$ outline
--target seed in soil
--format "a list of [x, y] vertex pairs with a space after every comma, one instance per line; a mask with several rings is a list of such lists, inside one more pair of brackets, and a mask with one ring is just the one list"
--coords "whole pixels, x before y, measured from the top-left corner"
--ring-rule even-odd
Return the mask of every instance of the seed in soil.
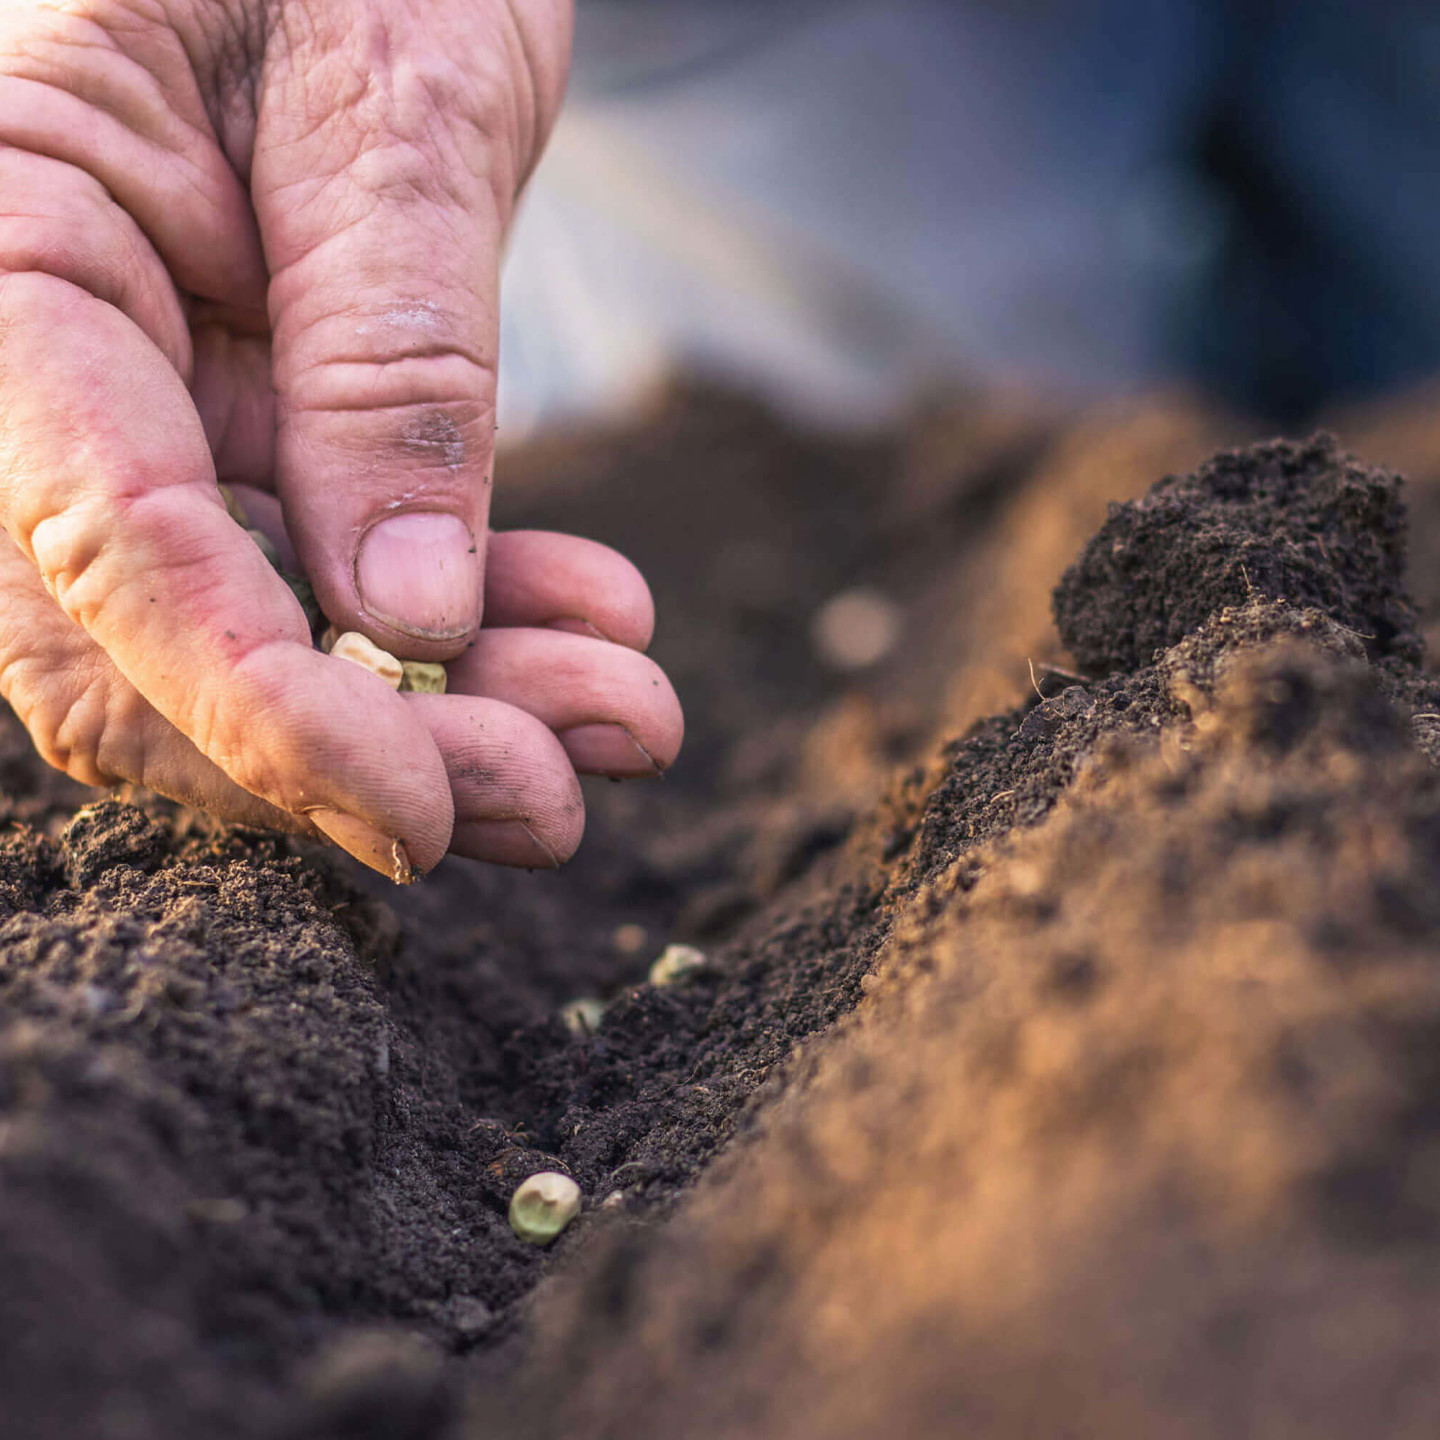
[[357, 632], [346, 632], [336, 638], [330, 651], [332, 656], [356, 663], [373, 672], [394, 689], [399, 689], [403, 676], [403, 669], [400, 661]]
[[516, 1236], [526, 1243], [543, 1246], [552, 1242], [578, 1214], [581, 1203], [581, 1193], [577, 1184], [568, 1176], [555, 1172], [542, 1172], [530, 1176], [515, 1191], [510, 1202], [508, 1216], [511, 1227]]
[[673, 944], [668, 946], [650, 968], [648, 977], [651, 986], [662, 987], [683, 983], [708, 965], [706, 954], [695, 947], [682, 944]]
[[565, 1004], [559, 1012], [561, 1020], [571, 1033], [582, 1038], [592, 1035], [598, 1030], [606, 1008], [604, 1002], [594, 997], [581, 997]]
[[443, 664], [417, 661], [402, 661], [402, 680], [399, 688], [402, 692], [417, 693], [445, 694], [447, 687], [447, 673]]
[[217, 486], [228, 515], [233, 520], [243, 528], [249, 528], [249, 519], [243, 507], [228, 485], [221, 483]]

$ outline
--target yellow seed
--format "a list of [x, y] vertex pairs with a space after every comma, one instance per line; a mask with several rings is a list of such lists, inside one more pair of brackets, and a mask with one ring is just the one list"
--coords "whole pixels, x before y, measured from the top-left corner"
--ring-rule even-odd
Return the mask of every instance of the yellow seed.
[[582, 1192], [571, 1178], [557, 1172], [544, 1172], [529, 1176], [513, 1193], [508, 1212], [509, 1222], [518, 1239], [534, 1245], [546, 1245], [556, 1238], [579, 1212]]
[[707, 956], [696, 947], [680, 944], [671, 944], [650, 967], [648, 980], [653, 986], [664, 987], [685, 982], [708, 965]]
[[225, 506], [226, 510], [231, 519], [244, 528], [249, 528], [249, 519], [244, 509], [228, 485], [221, 483], [217, 487]]
[[399, 687], [402, 692], [445, 694], [447, 686], [447, 673], [443, 664], [413, 661], [402, 661], [402, 681]]
[[402, 665], [400, 661], [357, 632], [346, 632], [335, 639], [330, 652], [333, 656], [354, 662], [373, 672], [394, 689], [399, 688], [403, 675]]

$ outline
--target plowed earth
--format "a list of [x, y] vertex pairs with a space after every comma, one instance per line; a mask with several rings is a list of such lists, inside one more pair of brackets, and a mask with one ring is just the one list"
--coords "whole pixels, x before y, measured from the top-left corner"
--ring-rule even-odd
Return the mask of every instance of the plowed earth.
[[[561, 875], [510, 876], [455, 864], [404, 894], [361, 879], [307, 845], [229, 830], [145, 796], [98, 797], [46, 773], [7, 718], [0, 772], [0, 1403], [6, 1440], [328, 1440], [583, 1437], [1433, 1436], [1440, 1424], [1440, 684], [1424, 667], [1423, 641], [1440, 615], [1440, 440], [1404, 410], [1346, 421], [1346, 440], [1415, 472], [1410, 568], [1400, 481], [1321, 440], [1203, 456], [1239, 428], [1175, 405], [1072, 420], [956, 401], [899, 437], [860, 445], [801, 438], [725, 396], [681, 395], [634, 431], [535, 448], [511, 461], [507, 523], [560, 525], [620, 544], [654, 580], [663, 623], [656, 654], [675, 676], [692, 722], [687, 754], [662, 785], [594, 788], [586, 849]], [[808, 622], [825, 600], [860, 585], [887, 595], [904, 625], [894, 653], [857, 677], [827, 669]], [[504, 1219], [513, 1186], [540, 1168], [570, 1172], [587, 1197], [583, 1215], [550, 1250], [521, 1246]], [[711, 963], [683, 986], [644, 984], [648, 962], [672, 939], [702, 945]], [[596, 1032], [574, 1034], [558, 1017], [564, 1002], [592, 994], [609, 1002]]]

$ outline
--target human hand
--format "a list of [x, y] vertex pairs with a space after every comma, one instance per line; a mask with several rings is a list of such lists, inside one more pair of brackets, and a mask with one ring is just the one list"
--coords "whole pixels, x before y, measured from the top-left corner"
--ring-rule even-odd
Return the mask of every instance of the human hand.
[[[683, 723], [669, 682], [642, 654], [653, 623], [648, 590], [628, 561], [582, 539], [531, 532], [486, 537], [493, 445], [500, 251], [515, 200], [561, 104], [571, 24], [567, 0], [76, 0], [62, 7], [16, 0], [0, 16], [0, 524], [0, 686], [48, 761], [88, 784], [131, 781], [237, 821], [323, 833], [384, 874], [430, 869], [447, 851], [526, 866], [558, 863], [578, 845], [584, 817], [575, 771], [648, 775], [674, 759]], [[224, 508], [215, 480], [234, 484], [256, 523], [295, 554], [331, 621], [407, 658], [451, 661], [449, 695], [398, 695], [361, 667], [316, 652], [296, 599]]]

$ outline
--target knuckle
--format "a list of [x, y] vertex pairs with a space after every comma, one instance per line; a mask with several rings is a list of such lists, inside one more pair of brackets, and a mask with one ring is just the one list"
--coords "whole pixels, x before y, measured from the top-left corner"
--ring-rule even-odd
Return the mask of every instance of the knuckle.
[[[143, 551], [163, 554], [166, 588], [174, 593], [174, 572], [182, 572], [207, 557], [187, 554], [187, 529], [166, 506], [170, 496], [149, 486], [143, 476], [136, 476], [129, 487], [120, 476], [112, 476], [112, 485], [103, 492], [73, 493], [32, 526], [28, 540], [45, 587], [71, 620], [94, 634], [112, 611], [131, 611], [137, 589], [156, 590], [158, 581], [156, 562], [136, 564], [135, 538], [139, 533], [147, 536]], [[141, 517], [140, 510], [155, 512]]]
[[[365, 350], [315, 359], [286, 388], [287, 413], [301, 411], [414, 409], [444, 405], [455, 423], [468, 424], [493, 415], [496, 377], [492, 363], [466, 347], [443, 341], [428, 342], [399, 334], [392, 336], [365, 337]], [[404, 317], [391, 315], [387, 320], [398, 329]]]
[[113, 675], [107, 675], [98, 665], [83, 666], [61, 673], [41, 663], [27, 668], [17, 682], [7, 676], [7, 694], [43, 761], [78, 782], [98, 787], [139, 778], [133, 747], [134, 726], [123, 696], [117, 695]]

